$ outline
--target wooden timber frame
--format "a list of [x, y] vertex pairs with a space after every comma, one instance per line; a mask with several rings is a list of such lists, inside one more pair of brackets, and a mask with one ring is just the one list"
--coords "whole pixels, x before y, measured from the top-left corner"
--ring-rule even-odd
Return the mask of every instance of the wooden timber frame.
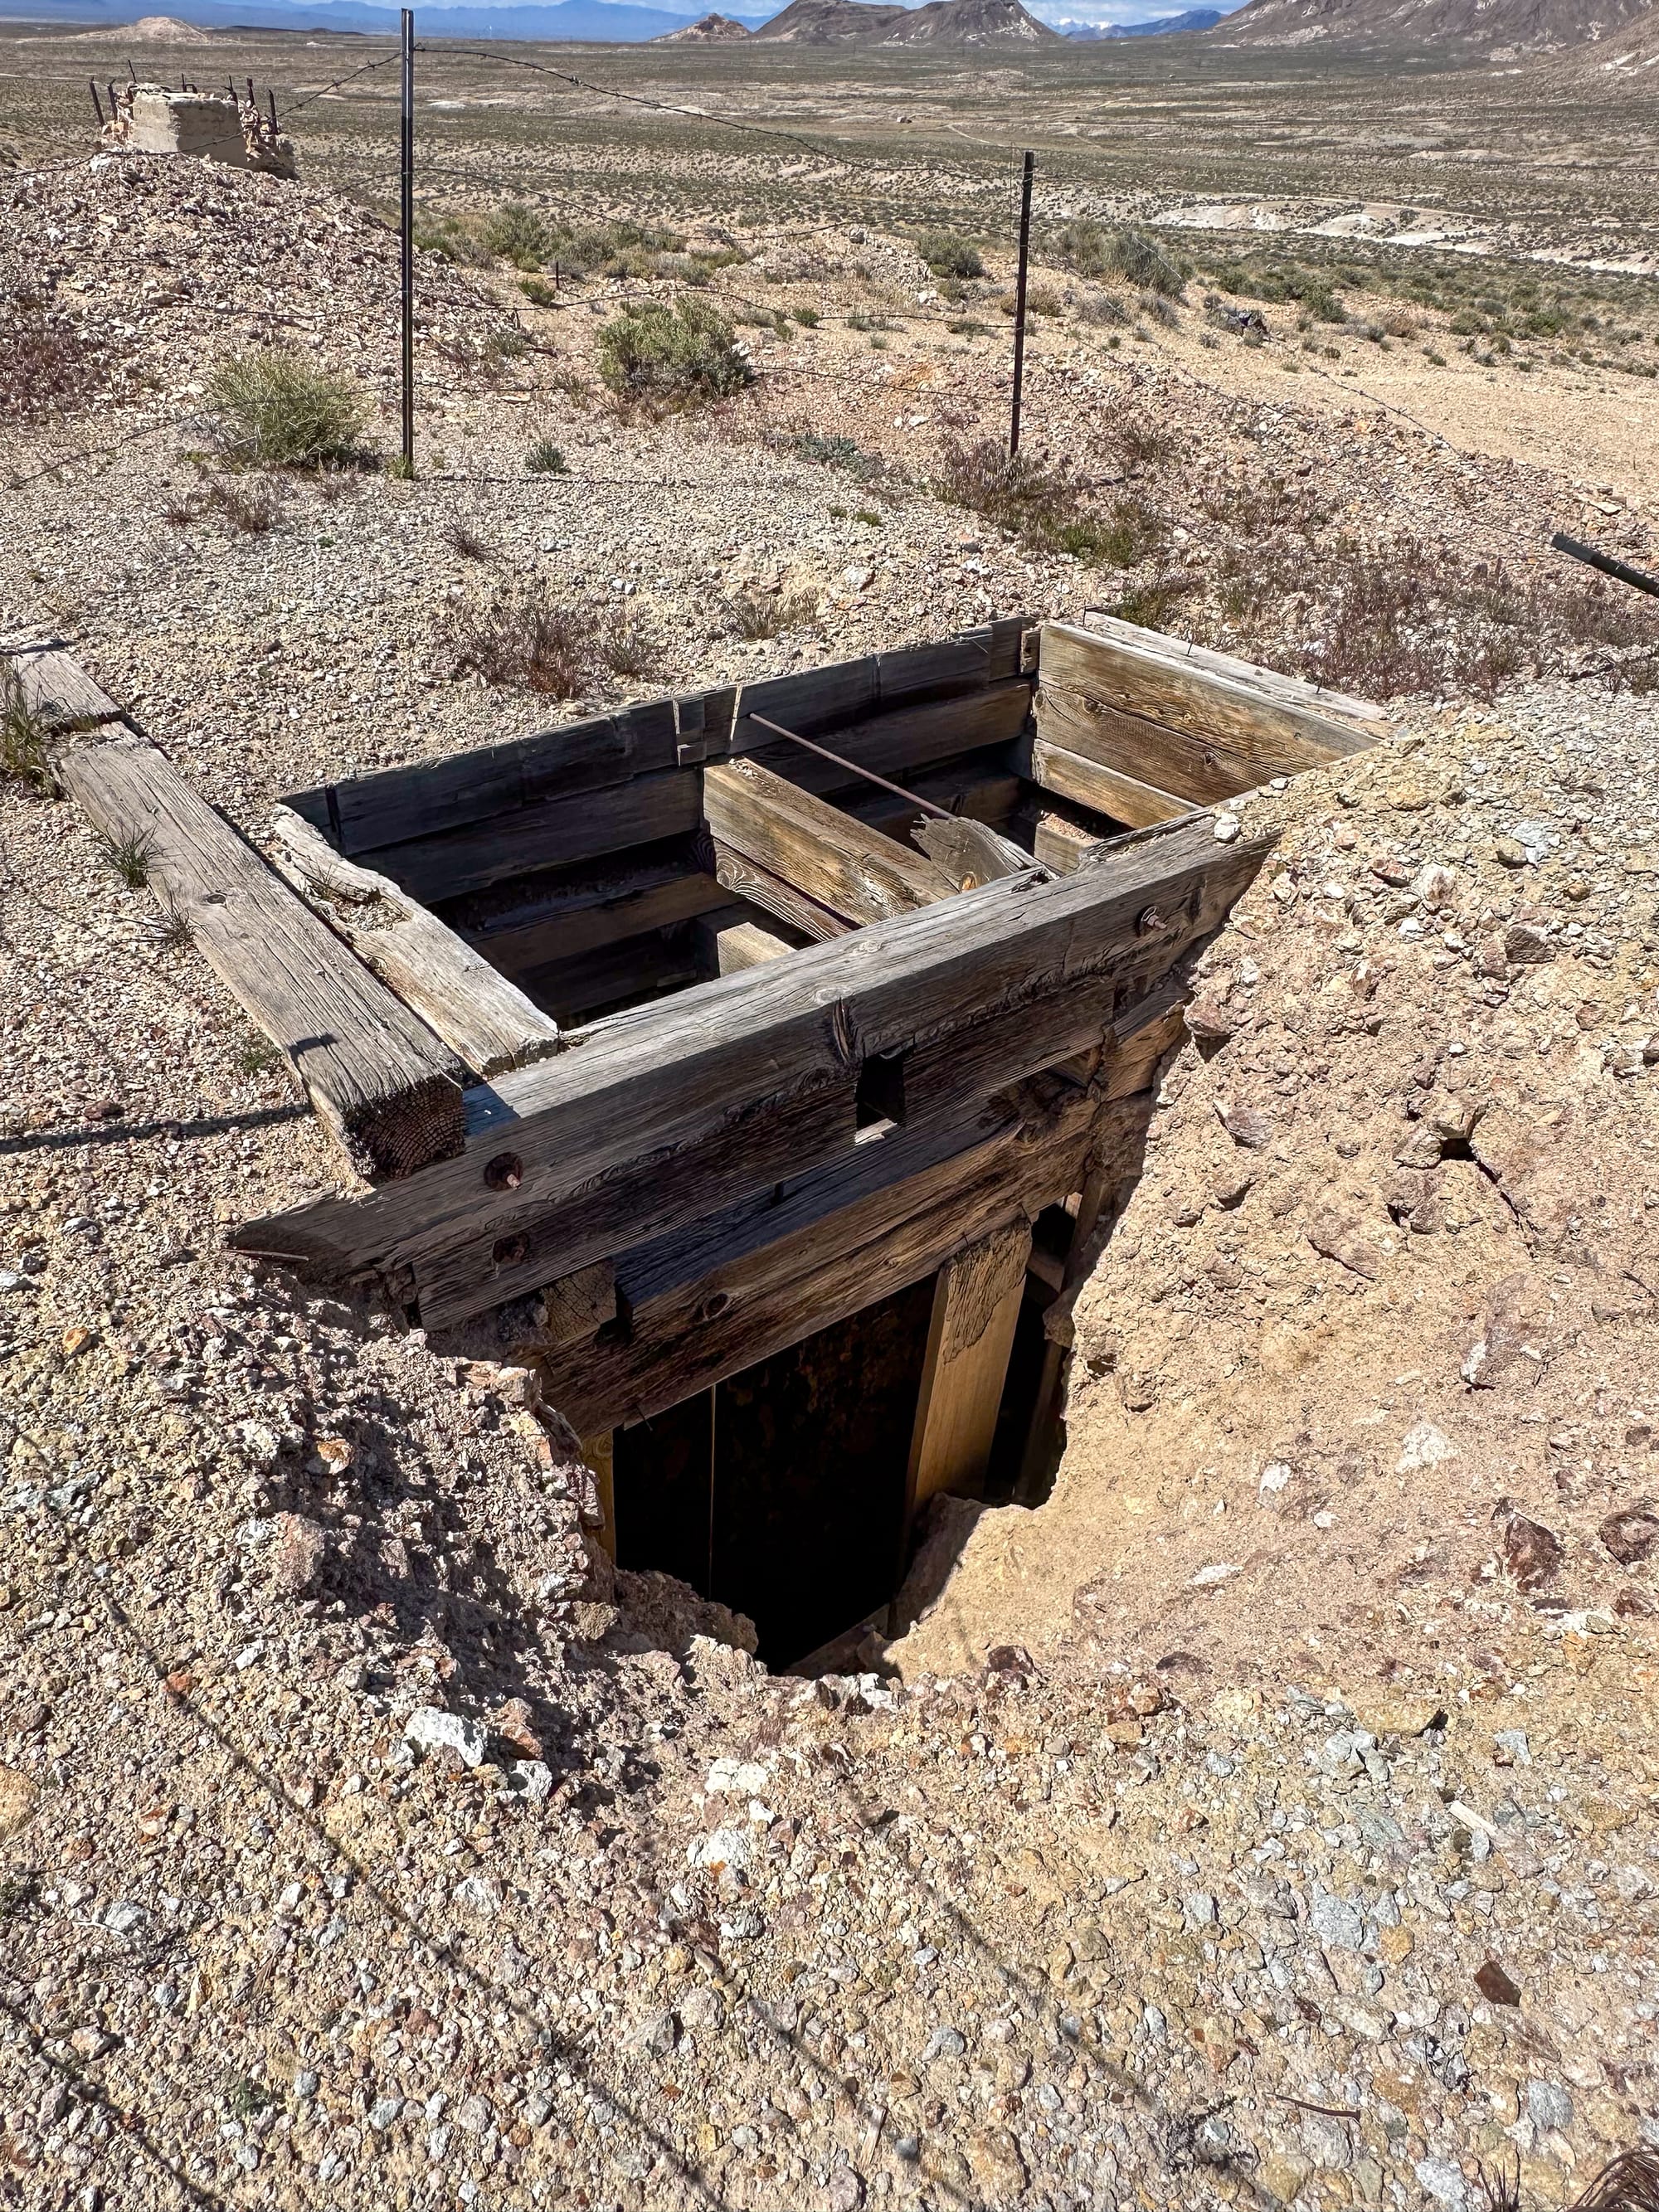
[[263, 857], [65, 656], [46, 643], [9, 650], [9, 677], [53, 729], [56, 775], [106, 839], [128, 843], [247, 1013], [284, 1052], [353, 1169], [354, 1188], [236, 1230], [238, 1248], [384, 1298], [445, 1341], [538, 1360], [551, 1400], [602, 1456], [607, 1437], [928, 1277], [936, 1299], [910, 1459], [909, 1504], [982, 1480], [1039, 1218], [1060, 1218], [1073, 1248], [1044, 1262], [1053, 1283], [1070, 1281], [1090, 1229], [1134, 1175], [1158, 1065], [1179, 1036], [1188, 966], [1261, 866], [1262, 841], [1217, 839], [1212, 804], [1365, 748], [1388, 728], [1374, 708], [1103, 617], [1087, 627], [1012, 617], [935, 644], [622, 709], [473, 753], [406, 765], [295, 794], [276, 808]]

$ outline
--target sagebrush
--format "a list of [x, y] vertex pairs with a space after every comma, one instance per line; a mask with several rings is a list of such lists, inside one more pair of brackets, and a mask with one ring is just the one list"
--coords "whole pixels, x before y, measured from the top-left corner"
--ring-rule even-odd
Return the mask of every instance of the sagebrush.
[[222, 362], [210, 373], [206, 387], [206, 411], [216, 444], [225, 459], [240, 465], [303, 468], [358, 457], [368, 411], [364, 397], [343, 380], [283, 348], [264, 348], [235, 356]]

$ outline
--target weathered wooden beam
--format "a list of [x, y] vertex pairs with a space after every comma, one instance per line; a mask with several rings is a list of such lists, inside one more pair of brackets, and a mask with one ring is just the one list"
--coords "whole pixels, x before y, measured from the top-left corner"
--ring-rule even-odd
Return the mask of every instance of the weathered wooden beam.
[[488, 1078], [548, 1055], [560, 1046], [559, 1026], [444, 924], [385, 877], [343, 859], [313, 827], [285, 806], [273, 811], [271, 858], [280, 872], [323, 915], [364, 962], [478, 1076]]
[[1054, 807], [1044, 807], [1036, 818], [1033, 837], [1034, 857], [1057, 873], [1071, 873], [1077, 868], [1084, 854], [1106, 834], [1105, 825], [1091, 826]]
[[[830, 1158], [850, 1134], [833, 1116], [815, 1121], [806, 1105], [823, 1088], [848, 1094], [863, 1060], [960, 1041], [957, 1096], [969, 1104], [1030, 1069], [1033, 1032], [1063, 1040], [1053, 1059], [1082, 1048], [1065, 1003], [1086, 983], [1114, 979], [1128, 996], [1158, 978], [1224, 915], [1270, 849], [1260, 841], [1219, 847], [1203, 820], [1109, 851], [1094, 867], [1058, 882], [1010, 878], [597, 1025], [575, 1049], [498, 1079], [496, 1124], [471, 1139], [465, 1158], [434, 1168], [405, 1198], [389, 1191], [359, 1200], [325, 1200], [239, 1233], [239, 1243], [334, 1273], [413, 1267], [451, 1319], [502, 1301], [629, 1242], [611, 1206], [599, 1243], [562, 1234], [574, 1201], [637, 1177], [648, 1212], [690, 1221], [724, 1201], [707, 1195], [698, 1177], [697, 1147], [731, 1140], [734, 1176], [749, 1146], [755, 1187]], [[1007, 1061], [1000, 1066], [980, 1044], [994, 1024]], [[942, 1064], [933, 1084], [941, 1103], [951, 1094]]]
[[750, 759], [711, 765], [704, 770], [704, 811], [710, 832], [718, 842], [847, 921], [861, 927], [952, 895], [957, 887], [936, 865], [865, 826]]
[[373, 849], [374, 865], [424, 904], [454, 897], [540, 868], [598, 860], [609, 854], [695, 831], [701, 814], [700, 775], [695, 769], [672, 769], [570, 794], [565, 788], [487, 819]]
[[462, 1152], [464, 1065], [357, 957], [148, 740], [126, 735], [64, 750], [57, 765], [64, 785], [103, 836], [143, 856], [151, 882], [190, 927], [195, 945], [263, 1033], [289, 1055], [319, 1116], [342, 1145], [354, 1169], [372, 1180], [401, 1176]]
[[1097, 1105], [1079, 1092], [1054, 1115], [1011, 1101], [985, 1108], [969, 1127], [926, 1140], [908, 1131], [888, 1130], [828, 1170], [798, 1180], [774, 1207], [750, 1205], [621, 1257], [617, 1286], [630, 1317], [630, 1333], [566, 1348], [544, 1363], [549, 1395], [579, 1428], [647, 1417], [932, 1274], [954, 1254], [1021, 1212], [1029, 1218], [1077, 1186], [1097, 1136]]
[[[1006, 746], [998, 746], [907, 778], [907, 787], [915, 796], [953, 815], [983, 823], [1004, 834], [1024, 796], [1025, 786], [1008, 768]], [[912, 825], [925, 817], [917, 806], [873, 785], [836, 792], [833, 803], [870, 827], [902, 843], [908, 842]]]
[[1393, 726], [1384, 709], [1376, 704], [1235, 656], [1091, 610], [1080, 628], [1085, 634], [1119, 642], [1132, 650], [1175, 662], [1261, 690], [1292, 706], [1301, 705], [1357, 723], [1377, 738], [1389, 734]]
[[[1017, 770], [1043, 789], [1134, 829], [1146, 827], [1194, 811], [1194, 802], [1052, 741], [1042, 732], [1062, 726], [1076, 735], [1074, 710], [1066, 695], [1048, 695], [1039, 705], [1039, 735], [1018, 742], [1011, 756]], [[1081, 733], [1100, 746], [1097, 722], [1091, 717]]]
[[520, 971], [516, 979], [525, 993], [566, 1031], [628, 1001], [680, 989], [703, 980], [696, 944], [687, 933], [651, 932], [610, 944], [573, 958], [540, 963]]
[[710, 840], [710, 852], [714, 881], [724, 892], [734, 893], [797, 931], [810, 942], [821, 943], [845, 935], [856, 925], [821, 906], [795, 887], [718, 839]]
[[912, 1438], [906, 1494], [906, 1528], [928, 1500], [942, 1491], [970, 1497], [980, 1495], [990, 1458], [1032, 1243], [1030, 1220], [1022, 1212], [949, 1260], [939, 1271]]
[[748, 909], [736, 905], [721, 908], [700, 918], [693, 928], [694, 939], [708, 973], [715, 976], [731, 974], [787, 956], [799, 947], [755, 921]]
[[[1260, 786], [1268, 773], [1258, 763], [1222, 743], [1175, 730], [1054, 684], [1039, 690], [1035, 706], [1035, 735], [1010, 748], [1010, 765], [1036, 781], [1034, 755], [1039, 743], [1048, 749], [1051, 786], [1070, 799], [1086, 787], [1105, 795], [1108, 784], [1091, 781], [1081, 763], [1086, 763], [1131, 785], [1123, 802], [1133, 805], [1135, 786], [1149, 794], [1143, 810], [1157, 820], [1159, 804], [1177, 812], [1214, 803]], [[1102, 807], [1103, 799], [1085, 799], [1080, 803]]]
[[1353, 720], [1243, 676], [1231, 675], [1119, 635], [1102, 635], [1057, 623], [1042, 628], [1040, 649], [1040, 688], [1059, 688], [1203, 740], [1218, 741], [1255, 765], [1254, 783], [1276, 774], [1289, 774], [1364, 750], [1376, 739], [1377, 729], [1359, 727]]
[[574, 959], [655, 929], [685, 922], [727, 902], [727, 893], [699, 864], [691, 839], [679, 839], [636, 859], [543, 873], [441, 903], [439, 912], [448, 926], [504, 972], [512, 975], [547, 961]]
[[22, 706], [45, 735], [58, 736], [70, 731], [86, 731], [123, 719], [123, 709], [86, 673], [70, 653], [51, 644], [8, 649], [0, 665], [15, 684]]

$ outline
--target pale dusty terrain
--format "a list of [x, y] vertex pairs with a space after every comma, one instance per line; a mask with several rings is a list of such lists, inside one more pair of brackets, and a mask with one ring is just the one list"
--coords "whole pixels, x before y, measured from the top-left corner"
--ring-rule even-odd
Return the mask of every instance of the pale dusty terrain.
[[[275, 798], [322, 775], [488, 742], [577, 709], [456, 676], [455, 622], [537, 581], [562, 603], [618, 606], [652, 641], [650, 678], [592, 672], [592, 701], [935, 635], [998, 611], [1066, 611], [1175, 578], [1171, 619], [1310, 657], [1349, 646], [1334, 547], [1425, 542], [1533, 580], [1541, 678], [1396, 703], [1400, 736], [1360, 764], [1251, 801], [1244, 822], [1281, 832], [1274, 861], [1206, 958], [1192, 1044], [1167, 1069], [1143, 1178], [1076, 1306], [1071, 1450], [1048, 1506], [982, 1520], [955, 1582], [878, 1680], [775, 1680], [684, 1589], [611, 1575], [590, 1543], [592, 1477], [529, 1376], [435, 1358], [420, 1335], [234, 1260], [224, 1226], [332, 1182], [324, 1139], [208, 970], [115, 876], [67, 805], [0, 788], [0, 2203], [34, 2206], [1478, 2206], [1480, 2174], [1518, 2160], [1527, 2212], [1563, 2207], [1614, 2150], [1655, 2141], [1654, 1355], [1655, 709], [1621, 684], [1644, 647], [1577, 632], [1577, 582], [1540, 550], [1558, 521], [1653, 559], [1648, 456], [1613, 442], [1650, 382], [1577, 367], [1426, 363], [1334, 328], [1316, 359], [1281, 305], [1260, 349], [1206, 325], [1195, 281], [1174, 329], [1044, 318], [1029, 392], [1032, 447], [1158, 510], [1161, 548], [1124, 571], [1036, 551], [927, 490], [945, 441], [1000, 425], [1007, 340], [987, 280], [983, 337], [957, 337], [908, 238], [843, 208], [817, 245], [723, 210], [755, 258], [718, 276], [714, 297], [819, 303], [819, 326], [747, 327], [760, 382], [713, 416], [620, 418], [592, 386], [595, 283], [556, 310], [424, 256], [419, 473], [277, 479], [274, 527], [250, 537], [200, 503], [201, 384], [222, 353], [285, 335], [366, 386], [392, 441], [393, 242], [325, 187], [177, 173], [130, 186], [118, 164], [0, 186], [0, 289], [40, 283], [106, 349], [107, 380], [77, 412], [5, 427], [0, 629], [58, 629], [193, 778], [256, 836]], [[1240, 615], [1219, 567], [1311, 545], [1305, 590]], [[745, 641], [725, 599], [740, 586], [807, 595], [780, 636]], [[1480, 456], [1470, 460], [1343, 391], [1343, 369]], [[1504, 422], [1552, 404], [1564, 450], [1508, 452]], [[484, 379], [476, 350], [514, 320], [538, 347]], [[848, 436], [883, 470], [804, 459], [799, 432]], [[1431, 667], [1455, 666], [1457, 610], [1423, 616]], [[525, 473], [538, 437], [558, 440], [568, 477]], [[1290, 522], [1260, 520], [1277, 483], [1300, 486]]]

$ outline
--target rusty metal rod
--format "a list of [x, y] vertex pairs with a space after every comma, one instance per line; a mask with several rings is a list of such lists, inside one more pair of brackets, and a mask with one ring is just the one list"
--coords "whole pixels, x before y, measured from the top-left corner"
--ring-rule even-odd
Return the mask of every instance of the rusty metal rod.
[[859, 764], [760, 715], [750, 714], [747, 717], [756, 726], [766, 730], [887, 791], [938, 819], [951, 820], [957, 818], [951, 813]]
[[1559, 531], [1550, 539], [1551, 549], [1557, 550], [1637, 590], [1651, 596], [1659, 597], [1659, 580]]

